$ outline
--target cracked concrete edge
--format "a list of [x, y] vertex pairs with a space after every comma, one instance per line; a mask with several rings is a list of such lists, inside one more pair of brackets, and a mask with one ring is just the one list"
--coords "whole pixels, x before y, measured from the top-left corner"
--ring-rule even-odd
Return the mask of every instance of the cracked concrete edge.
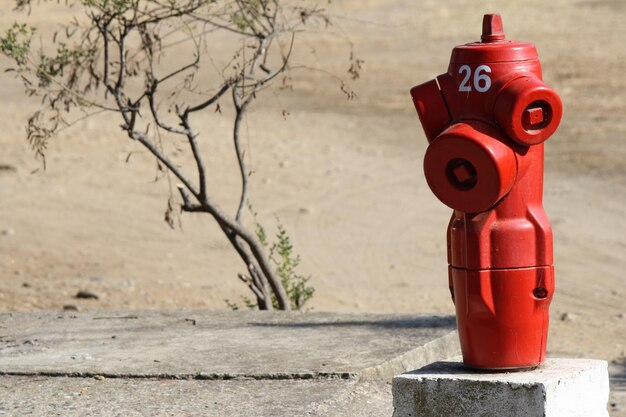
[[354, 380], [362, 382], [370, 382], [381, 381], [390, 383], [393, 377], [402, 373], [420, 368], [431, 363], [457, 357], [460, 353], [457, 331], [453, 331], [422, 346], [419, 346], [383, 363], [355, 372], [308, 372], [251, 374], [229, 373], [158, 373], [149, 372], [131, 373], [119, 373], [80, 371], [55, 372], [51, 371], [0, 371], [0, 375], [13, 376], [69, 377], [80, 378], [92, 378], [97, 377], [129, 379], [159, 379], [182, 380], [284, 380]]
[[381, 364], [364, 369], [358, 374], [358, 381], [372, 381], [381, 380], [390, 383], [393, 377], [408, 371], [414, 370], [435, 362], [458, 357], [461, 353], [460, 345], [457, 331], [452, 331], [446, 335], [425, 344], [402, 354]]
[[103, 377], [109, 379], [126, 379], [147, 380], [151, 379], [160, 380], [187, 380], [210, 381], [247, 380], [271, 380], [275, 381], [286, 380], [354, 380], [358, 379], [358, 374], [349, 372], [330, 372], [326, 373], [312, 372], [276, 373], [250, 374], [226, 373], [228, 374], [206, 373], [202, 372], [196, 373], [120, 373], [94, 372], [60, 372], [38, 371], [31, 372], [27, 371], [0, 371], [0, 376], [44, 377], [59, 378], [65, 377], [74, 378], [94, 378]]

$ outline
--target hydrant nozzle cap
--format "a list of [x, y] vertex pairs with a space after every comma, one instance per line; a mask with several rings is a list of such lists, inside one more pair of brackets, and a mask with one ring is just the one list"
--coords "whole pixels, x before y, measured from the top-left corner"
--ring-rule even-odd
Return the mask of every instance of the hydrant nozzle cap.
[[482, 43], [501, 41], [505, 39], [505, 35], [503, 31], [502, 17], [498, 14], [485, 14], [483, 20], [483, 28], [481, 38]]

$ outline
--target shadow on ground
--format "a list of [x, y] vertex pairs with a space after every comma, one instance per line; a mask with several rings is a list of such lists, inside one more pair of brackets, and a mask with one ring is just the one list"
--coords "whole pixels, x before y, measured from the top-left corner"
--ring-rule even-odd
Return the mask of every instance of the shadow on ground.
[[452, 330], [456, 329], [456, 324], [454, 316], [450, 316], [434, 317], [430, 316], [428, 317], [422, 317], [418, 318], [412, 317], [376, 320], [354, 320], [332, 321], [323, 321], [315, 322], [307, 321], [283, 323], [277, 322], [258, 322], [250, 323], [250, 325], [262, 327], [299, 328], [341, 327], [365, 327], [389, 329], [407, 329], [430, 328], [448, 328]]
[[620, 357], [620, 358], [611, 363], [609, 367], [610, 375], [610, 383], [612, 391], [626, 391], [626, 357]]

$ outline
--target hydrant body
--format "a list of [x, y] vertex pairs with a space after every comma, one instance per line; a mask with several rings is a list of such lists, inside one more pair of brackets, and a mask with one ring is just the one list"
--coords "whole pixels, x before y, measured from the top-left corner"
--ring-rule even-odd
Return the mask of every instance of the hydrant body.
[[543, 143], [558, 127], [563, 112], [559, 96], [542, 82], [541, 68], [535, 47], [532, 43], [505, 41], [500, 15], [486, 15], [484, 19], [482, 41], [454, 47], [447, 73], [412, 89], [411, 94], [429, 143], [424, 160], [424, 170], [428, 185], [436, 196], [453, 210], [447, 233], [450, 290], [456, 308], [457, 322], [464, 362], [467, 366], [486, 369], [509, 369], [535, 367], [545, 359], [550, 304], [554, 290], [554, 275], [551, 227], [542, 206], [543, 174]]

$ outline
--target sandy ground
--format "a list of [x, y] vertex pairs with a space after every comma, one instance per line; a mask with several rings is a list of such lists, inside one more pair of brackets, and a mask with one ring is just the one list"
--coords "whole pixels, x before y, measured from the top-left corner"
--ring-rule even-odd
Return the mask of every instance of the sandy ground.
[[[302, 259], [301, 272], [311, 275], [316, 294], [309, 307], [326, 311], [454, 313], [447, 289], [445, 235], [450, 210], [437, 201], [426, 185], [421, 167], [426, 142], [408, 94], [409, 88], [445, 71], [454, 45], [479, 39], [483, 12], [502, 12], [508, 38], [535, 42], [543, 64], [545, 81], [561, 94], [566, 109], [560, 129], [546, 144], [545, 207], [554, 229], [558, 289], [551, 308], [550, 355], [609, 359], [624, 376], [626, 333], [624, 272], [626, 268], [626, 55], [626, 3], [621, 0], [495, 2], [450, 1], [368, 0], [333, 2], [329, 11], [366, 63], [362, 78], [353, 84], [359, 99], [348, 103], [339, 92], [336, 81], [320, 72], [297, 71], [294, 91], [268, 90], [251, 112], [246, 125], [246, 140], [254, 171], [251, 200], [266, 228], [274, 229], [277, 215], [289, 232]], [[0, 149], [0, 310], [59, 310], [69, 303], [84, 309], [226, 309], [224, 299], [236, 300], [247, 292], [235, 275], [244, 269], [210, 218], [183, 214], [181, 230], [171, 230], [162, 219], [168, 194], [168, 180], [155, 181], [155, 161], [120, 133], [117, 119], [93, 118], [61, 134], [50, 146], [47, 171], [42, 171], [24, 139], [25, 120], [38, 104], [23, 97], [21, 87], [8, 73], [0, 77], [2, 95]], [[227, 210], [235, 209], [237, 173], [228, 140], [228, 110], [222, 115], [208, 114], [197, 123], [207, 145], [211, 190]], [[347, 69], [347, 45], [341, 36], [303, 37], [301, 62], [339, 73]], [[73, 295], [84, 289], [97, 293], [99, 300], [76, 300]], [[47, 13], [39, 23], [51, 25], [64, 15]], [[0, 23], [3, 31], [16, 17], [3, 12]], [[290, 116], [284, 121], [281, 110], [288, 109]]]

